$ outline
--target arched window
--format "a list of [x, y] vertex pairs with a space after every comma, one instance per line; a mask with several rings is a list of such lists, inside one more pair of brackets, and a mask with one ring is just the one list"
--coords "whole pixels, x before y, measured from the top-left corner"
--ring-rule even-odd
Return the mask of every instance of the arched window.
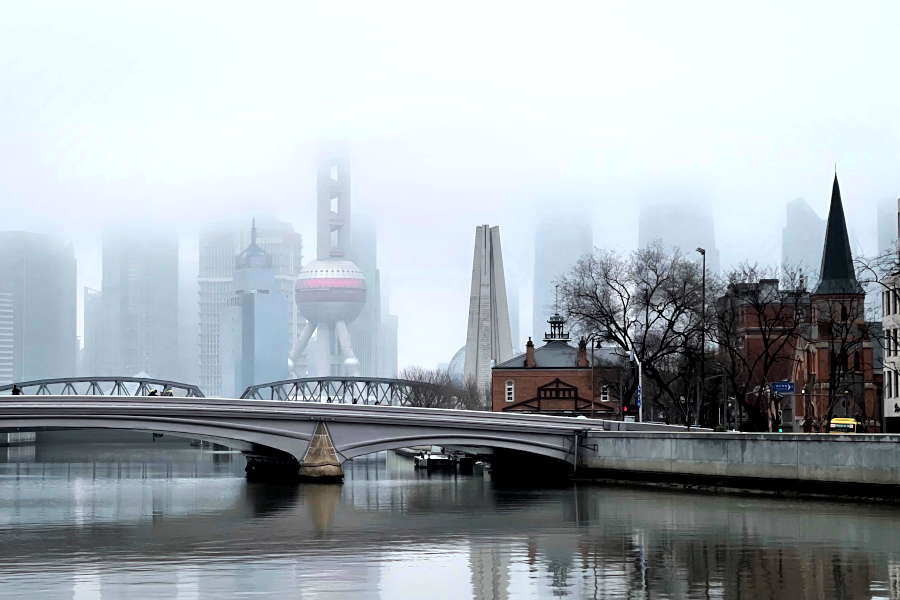
[[510, 403], [514, 402], [514, 381], [508, 379], [505, 383], [505, 398], [506, 402]]
[[856, 371], [861, 371], [860, 354], [857, 350], [855, 353], [854, 351], [853, 364], [853, 370]]
[[841, 307], [841, 321], [845, 323], [848, 319], [848, 313], [847, 308], [846, 306], [842, 304]]

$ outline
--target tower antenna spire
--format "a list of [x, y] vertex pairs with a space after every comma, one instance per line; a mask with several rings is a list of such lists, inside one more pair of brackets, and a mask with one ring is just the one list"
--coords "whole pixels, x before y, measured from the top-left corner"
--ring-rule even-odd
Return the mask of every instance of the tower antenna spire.
[[255, 218], [254, 217], [252, 221], [251, 234], [251, 245], [256, 245], [257, 234], [255, 222]]

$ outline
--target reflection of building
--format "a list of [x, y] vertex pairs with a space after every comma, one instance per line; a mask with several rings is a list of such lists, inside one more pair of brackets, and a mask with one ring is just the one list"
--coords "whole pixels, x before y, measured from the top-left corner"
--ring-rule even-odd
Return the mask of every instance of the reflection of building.
[[[249, 234], [244, 221], [236, 221], [220, 224], [201, 232], [200, 238], [199, 289], [199, 312], [200, 316], [199, 339], [199, 386], [209, 396], [221, 395], [222, 375], [219, 359], [219, 313], [233, 295], [234, 257], [249, 245]], [[274, 267], [276, 292], [288, 298], [288, 323], [285, 336], [289, 344], [296, 336], [299, 320], [294, 297], [294, 285], [301, 266], [302, 256], [302, 238], [290, 224], [271, 218], [260, 218], [256, 220], [257, 226], [257, 245], [270, 256]]]
[[496, 366], [492, 369], [492, 411], [497, 412], [537, 413], [570, 416], [580, 415], [613, 419], [619, 414], [619, 385], [622, 366], [613, 348], [593, 349], [593, 370], [584, 339], [577, 348], [569, 345], [569, 336], [564, 330], [564, 320], [557, 314], [549, 318], [550, 332], [545, 335], [543, 347], [536, 348], [530, 338], [526, 345], [526, 352]]
[[719, 252], [716, 245], [714, 222], [712, 214], [708, 206], [690, 201], [673, 201], [643, 206], [640, 213], [639, 228], [639, 248], [645, 248], [656, 240], [661, 240], [666, 250], [676, 247], [685, 255], [700, 258], [694, 248], [701, 247], [706, 249], [707, 270], [715, 275], [720, 272]]
[[227, 397], [238, 397], [246, 387], [261, 383], [285, 380], [288, 376], [288, 367], [286, 359], [289, 349], [286, 335], [288, 311], [288, 299], [275, 292], [275, 275], [271, 258], [256, 243], [255, 223], [252, 229], [250, 245], [236, 258], [233, 281], [234, 295], [220, 314], [220, 363], [222, 371], [222, 396]]
[[[1, 320], [7, 327], [0, 339], [12, 344], [11, 365], [13, 382], [75, 375], [77, 347], [76, 318], [77, 312], [76, 262], [72, 245], [63, 243], [47, 235], [22, 232], [2, 232], [0, 238], [0, 304], [5, 308]], [[7, 373], [11, 362], [7, 353], [6, 365]]]
[[472, 584], [472, 594], [473, 600], [505, 600], [509, 598], [510, 568], [511, 559], [509, 547], [496, 543], [485, 543], [474, 539], [470, 544], [470, 565]]
[[174, 234], [128, 232], [104, 235], [102, 265], [102, 327], [99, 371], [91, 374], [131, 376], [143, 372], [152, 377], [175, 379], [178, 374], [177, 352], [178, 348], [178, 240]]
[[[540, 220], [536, 229], [535, 246], [533, 310], [532, 331], [536, 333], [542, 330], [551, 316], [557, 311], [555, 287], [557, 279], [570, 271], [581, 257], [593, 253], [592, 225], [589, 216], [575, 213], [571, 214], [557, 213]], [[515, 336], [512, 342], [518, 347], [523, 342]]]
[[786, 205], [786, 225], [783, 229], [781, 262], [785, 265], [802, 268], [804, 273], [811, 274], [817, 273], [821, 263], [821, 251], [825, 233], [825, 222], [810, 206], [804, 198], [797, 198]]
[[481, 387], [490, 383], [492, 366], [510, 359], [512, 355], [512, 344], [500, 239], [499, 228], [483, 225], [476, 228], [476, 236], [468, 320], [464, 374], [466, 380], [473, 379]]

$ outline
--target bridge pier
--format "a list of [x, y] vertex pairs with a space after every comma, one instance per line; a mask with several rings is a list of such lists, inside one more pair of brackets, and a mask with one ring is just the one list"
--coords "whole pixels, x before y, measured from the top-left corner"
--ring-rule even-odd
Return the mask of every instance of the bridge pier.
[[248, 479], [284, 482], [304, 481], [322, 483], [334, 483], [343, 481], [343, 471], [326, 425], [320, 421], [317, 425], [303, 460], [299, 462], [293, 455], [270, 448], [256, 448], [252, 451], [244, 451], [247, 462], [246, 471]]
[[298, 476], [303, 480], [322, 482], [343, 481], [343, 471], [326, 425], [320, 421], [311, 440], [305, 457], [300, 465]]

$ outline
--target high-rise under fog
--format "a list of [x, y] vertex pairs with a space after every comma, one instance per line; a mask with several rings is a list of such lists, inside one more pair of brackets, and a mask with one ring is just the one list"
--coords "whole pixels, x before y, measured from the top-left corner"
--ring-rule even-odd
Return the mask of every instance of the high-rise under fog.
[[[523, 336], [538, 340], [542, 339], [547, 326], [547, 321], [556, 311], [556, 293], [555, 288], [557, 279], [571, 270], [582, 256], [591, 254], [593, 250], [593, 238], [591, 218], [588, 214], [577, 212], [569, 213], [559, 211], [541, 217], [536, 227], [535, 246], [533, 304], [533, 318], [532, 329]], [[520, 344], [520, 340], [514, 340], [514, 344]]]
[[797, 198], [786, 204], [786, 224], [783, 229], [781, 263], [785, 265], [802, 268], [803, 272], [813, 279], [818, 279], [825, 233], [825, 220], [820, 217], [804, 198]]
[[677, 248], [687, 256], [700, 258], [695, 248], [705, 248], [707, 270], [714, 274], [720, 273], [720, 264], [719, 251], [716, 244], [715, 226], [711, 209], [707, 204], [688, 200], [673, 200], [671, 201], [653, 202], [642, 206], [640, 213], [638, 237], [639, 248], [643, 248], [660, 239], [666, 249]]
[[[250, 218], [235, 219], [209, 227], [200, 234], [199, 293], [200, 327], [199, 332], [199, 385], [207, 396], [218, 396], [222, 394], [222, 374], [219, 343], [220, 329], [220, 313], [234, 293], [233, 282], [236, 257], [250, 244]], [[292, 225], [272, 218], [261, 217], [256, 219], [257, 231], [257, 244], [271, 258], [275, 274], [275, 291], [287, 297], [288, 321], [285, 336], [290, 343], [297, 338], [298, 325], [302, 327], [296, 308], [294, 285], [301, 267], [302, 255], [302, 238]]]
[[102, 284], [100, 292], [99, 319], [89, 317], [88, 311], [97, 307], [85, 303], [85, 353], [90, 360], [91, 345], [88, 341], [99, 340], [98, 366], [88, 375], [111, 375], [133, 376], [143, 373], [154, 378], [179, 380], [182, 374], [178, 364], [178, 238], [174, 233], [152, 232], [108, 232], [103, 238], [102, 261]]
[[75, 375], [77, 347], [76, 323], [77, 319], [76, 262], [73, 246], [54, 237], [42, 234], [14, 231], [0, 232], [0, 384]]

